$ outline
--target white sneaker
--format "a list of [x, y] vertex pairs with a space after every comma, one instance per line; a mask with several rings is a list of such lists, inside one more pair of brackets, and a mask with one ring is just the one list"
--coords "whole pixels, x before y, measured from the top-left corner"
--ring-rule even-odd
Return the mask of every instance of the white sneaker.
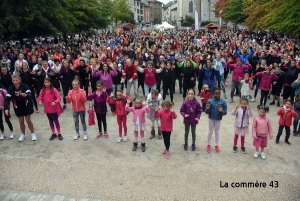
[[21, 134], [18, 141], [21, 142], [27, 137], [25, 134]]
[[15, 134], [13, 133], [10, 134], [10, 139], [13, 139]]
[[77, 132], [74, 137], [74, 140], [77, 140], [80, 136]]
[[31, 133], [32, 141], [36, 141], [37, 139], [36, 134], [33, 133], [32, 135]]
[[4, 140], [5, 136], [5, 134], [1, 134], [0, 136], [0, 140]]
[[263, 152], [261, 152], [261, 157], [262, 159], [266, 159], [265, 153]]
[[123, 136], [123, 139], [122, 139], [125, 143], [127, 140], [127, 136]]
[[255, 152], [254, 155], [255, 158], [257, 158], [259, 154], [259, 152]]
[[120, 136], [117, 141], [117, 143], [119, 143], [123, 140], [122, 139]]
[[84, 140], [86, 141], [88, 138], [87, 134], [84, 134]]
[[256, 101], [254, 97], [253, 99], [250, 100], [250, 102], [255, 102]]

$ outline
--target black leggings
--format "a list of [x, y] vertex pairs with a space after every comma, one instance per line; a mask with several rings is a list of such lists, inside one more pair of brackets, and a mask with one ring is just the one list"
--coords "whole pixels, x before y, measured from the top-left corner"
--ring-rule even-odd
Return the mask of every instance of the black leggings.
[[84, 89], [86, 93], [86, 98], [88, 95], [88, 90], [89, 84], [89, 80], [80, 80], [80, 88]]
[[264, 106], [266, 106], [267, 99], [269, 92], [270, 91], [261, 90], [261, 94], [260, 103], [261, 107], [263, 102], [264, 102]]
[[171, 131], [162, 131], [162, 133], [163, 137], [166, 150], [169, 150], [170, 144]]
[[183, 82], [183, 98], [185, 98], [187, 94], [187, 91], [190, 89], [194, 89], [194, 85], [192, 81], [188, 82], [190, 83], [186, 82]]
[[179, 87], [179, 91], [183, 90], [182, 89], [182, 76], [179, 74], [181, 73], [175, 75], [177, 76], [175, 77], [173, 87], [173, 88], [175, 92], [175, 87], [176, 79], [178, 79]]
[[199, 76], [198, 79], [198, 92], [200, 93], [202, 89], [203, 85], [203, 76]]
[[35, 87], [33, 86], [31, 86], [30, 89], [32, 97], [32, 100], [34, 105], [36, 109], [37, 111], [38, 109], [38, 107], [35, 93]]
[[[13, 131], [13, 127], [10, 121], [10, 116], [8, 116], [4, 114], [5, 120], [5, 121], [7, 124], [11, 132]], [[1, 132], [4, 132], [3, 117], [2, 111], [4, 110], [0, 110], [0, 128]]]
[[188, 137], [190, 128], [191, 128], [192, 136], [192, 143], [195, 144], [196, 135], [195, 130], [196, 132], [196, 124], [192, 125], [185, 125], [185, 143], [187, 146], [188, 142]]
[[102, 132], [102, 125], [103, 123], [104, 132], [107, 132], [107, 126], [106, 117], [106, 113], [102, 114], [96, 113], [96, 114], [98, 125], [99, 132]]
[[165, 100], [166, 96], [166, 95], [168, 91], [169, 89], [169, 91], [171, 102], [173, 102], [173, 91], [174, 93], [173, 87], [173, 83], [168, 83], [164, 82], [163, 85], [163, 100]]
[[72, 88], [72, 84], [64, 84], [66, 83], [62, 84], [63, 92], [63, 102], [65, 106], [66, 104], [66, 98], [65, 98], [68, 94], [69, 90], [73, 89]]

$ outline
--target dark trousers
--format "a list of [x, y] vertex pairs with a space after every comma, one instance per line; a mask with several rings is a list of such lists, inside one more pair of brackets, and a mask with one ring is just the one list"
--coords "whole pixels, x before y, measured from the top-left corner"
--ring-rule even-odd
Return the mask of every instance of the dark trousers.
[[157, 89], [160, 94], [161, 91], [161, 81], [162, 79], [160, 74], [156, 75]]
[[260, 104], [262, 107], [264, 101], [264, 106], [266, 106], [267, 99], [269, 92], [270, 91], [261, 90], [261, 93]]
[[179, 91], [183, 90], [182, 89], [182, 76], [180, 74], [176, 74], [176, 78], [175, 76], [173, 87], [174, 91], [175, 91], [175, 87], [176, 79], [178, 79], [179, 87]]
[[165, 100], [166, 96], [166, 95], [168, 91], [169, 89], [169, 91], [171, 102], [173, 102], [173, 91], [174, 91], [173, 87], [173, 83], [169, 82], [164, 82], [163, 85], [163, 100]]
[[98, 125], [99, 132], [102, 132], [102, 125], [103, 123], [104, 132], [107, 132], [107, 126], [106, 117], [106, 113], [102, 114], [96, 113], [96, 114]]
[[34, 105], [36, 109], [37, 111], [38, 109], [38, 107], [35, 93], [35, 87], [33, 86], [31, 86], [30, 89], [32, 97], [32, 100]]
[[191, 127], [192, 137], [192, 143], [195, 144], [196, 134], [195, 132], [196, 128], [196, 124], [194, 125], [185, 125], [185, 143], [187, 146], [188, 142], [188, 137], [190, 129]]
[[[10, 121], [10, 116], [8, 116], [4, 114], [5, 120], [5, 121], [7, 124], [11, 132], [13, 131], [13, 127], [11, 122]], [[3, 133], [4, 132], [3, 117], [2, 111], [3, 111], [5, 110], [0, 110], [0, 129]]]
[[278, 133], [276, 137], [276, 141], [280, 141], [279, 140], [282, 134], [283, 130], [284, 127], [286, 131], [286, 133], [285, 142], [286, 140], [287, 142], [290, 136], [290, 127], [284, 126], [279, 126]]
[[187, 91], [190, 89], [194, 89], [194, 83], [191, 81], [187, 82], [183, 82], [183, 98], [185, 98], [187, 94]]
[[170, 143], [171, 131], [162, 131], [162, 133], [163, 137], [166, 150], [169, 150], [170, 146]]
[[203, 85], [203, 76], [199, 76], [198, 79], [198, 92], [200, 93], [202, 89]]
[[66, 98], [65, 98], [68, 94], [69, 90], [73, 89], [72, 88], [72, 83], [68, 84], [64, 83], [62, 84], [63, 92], [63, 102], [65, 106], [66, 104]]
[[80, 80], [80, 88], [84, 89], [86, 93], [86, 98], [88, 95], [88, 90], [89, 84], [89, 80]]

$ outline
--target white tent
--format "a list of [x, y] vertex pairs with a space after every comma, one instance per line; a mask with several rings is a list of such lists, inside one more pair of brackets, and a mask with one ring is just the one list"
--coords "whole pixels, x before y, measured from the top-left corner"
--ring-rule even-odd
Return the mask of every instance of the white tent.
[[159, 28], [164, 29], [174, 29], [175, 27], [171, 25], [167, 22], [166, 21], [162, 23], [159, 27]]

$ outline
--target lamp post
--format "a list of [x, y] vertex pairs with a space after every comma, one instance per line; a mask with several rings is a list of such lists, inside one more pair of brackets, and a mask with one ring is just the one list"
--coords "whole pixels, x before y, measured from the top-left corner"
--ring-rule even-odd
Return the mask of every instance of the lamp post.
[[219, 13], [219, 23], [220, 29], [221, 31], [222, 21], [221, 15], [223, 11], [223, 10], [220, 10]]

